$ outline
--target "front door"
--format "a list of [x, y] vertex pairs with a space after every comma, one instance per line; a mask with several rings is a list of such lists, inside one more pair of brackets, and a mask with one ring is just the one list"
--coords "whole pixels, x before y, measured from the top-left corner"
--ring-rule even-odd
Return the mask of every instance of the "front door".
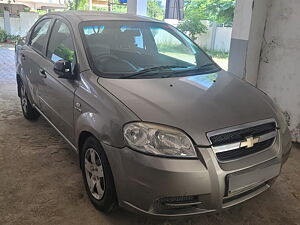
[[41, 105], [41, 110], [70, 142], [74, 144], [74, 135], [73, 112], [74, 106], [73, 108], [74, 97], [77, 86], [77, 81], [70, 79], [65, 79], [59, 78], [57, 74], [53, 70], [55, 62], [62, 59], [70, 61], [73, 69], [76, 63], [76, 56], [71, 30], [66, 23], [59, 19], [58, 18], [55, 22], [50, 35], [46, 52], [46, 57], [42, 65], [41, 72], [41, 86], [39, 94]]

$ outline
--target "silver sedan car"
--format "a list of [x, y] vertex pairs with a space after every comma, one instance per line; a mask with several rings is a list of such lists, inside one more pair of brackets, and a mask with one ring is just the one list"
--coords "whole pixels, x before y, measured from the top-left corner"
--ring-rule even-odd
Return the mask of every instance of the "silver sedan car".
[[41, 115], [54, 127], [79, 155], [79, 162], [88, 196], [93, 204], [99, 209], [105, 212], [110, 212], [118, 206], [137, 212], [160, 216], [176, 216], [197, 214], [222, 210], [247, 200], [267, 190], [272, 184], [280, 173], [282, 166], [287, 159], [291, 148], [290, 132], [281, 112], [268, 96], [246, 82], [223, 70], [202, 50], [191, 40], [175, 28], [163, 22], [148, 18], [129, 15], [98, 12], [68, 12], [50, 13], [40, 18], [31, 29], [26, 37], [16, 44], [16, 60], [18, 92], [24, 116], [29, 120], [35, 120]]

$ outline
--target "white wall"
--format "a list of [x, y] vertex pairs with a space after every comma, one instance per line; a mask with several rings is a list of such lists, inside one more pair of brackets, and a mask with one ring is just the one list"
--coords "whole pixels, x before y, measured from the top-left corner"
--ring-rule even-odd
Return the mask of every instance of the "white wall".
[[208, 27], [208, 29], [206, 33], [199, 35], [198, 35], [196, 40], [194, 41], [202, 48], [204, 48], [209, 49], [210, 47], [212, 35], [212, 29], [213, 28], [209, 27], [209, 22], [207, 21], [202, 21], [202, 23]]
[[21, 36], [25, 36], [33, 24], [38, 20], [39, 16], [37, 13], [27, 12], [20, 12], [20, 22], [19, 27], [20, 25], [19, 34]]
[[145, 16], [147, 15], [147, 0], [128, 0], [127, 3], [127, 11], [129, 14]]
[[[36, 21], [39, 17], [40, 16], [36, 13], [28, 12], [20, 12], [20, 17], [11, 17], [9, 18], [10, 24], [10, 33], [14, 35], [16, 35], [25, 36], [31, 27]], [[0, 17], [0, 28], [3, 29], [4, 29], [4, 18], [2, 17]]]
[[214, 49], [220, 51], [229, 52], [230, 48], [231, 36], [232, 32], [232, 28], [230, 27], [218, 27], [216, 32], [216, 36]]
[[292, 131], [294, 141], [300, 142], [300, 60], [300, 0], [272, 0], [271, 5], [268, 9], [268, 16], [264, 35], [265, 41], [263, 42], [262, 51], [258, 76], [258, 87], [270, 95], [284, 112], [290, 124], [290, 128]]
[[20, 31], [20, 18], [18, 17], [10, 17], [10, 18], [11, 34], [15, 35], [19, 35]]
[[248, 40], [249, 36], [251, 23], [252, 15], [252, 10], [253, 1], [255, 0], [237, 0], [235, 8], [234, 15], [233, 27], [239, 29], [233, 29], [232, 36], [232, 38], [242, 40]]
[[[232, 29], [231, 27], [217, 27], [215, 40], [214, 49], [211, 49], [212, 35], [213, 34], [212, 30], [213, 28], [212, 27], [208, 27], [208, 29], [206, 33], [199, 35], [195, 41], [200, 47], [205, 48], [210, 50], [214, 50], [226, 52], [229, 52], [230, 48], [231, 39]], [[209, 26], [209, 22], [207, 21], [203, 21], [204, 24], [208, 26]]]
[[0, 17], [0, 29], [2, 29], [3, 31], [4, 27], [4, 18], [2, 17]]

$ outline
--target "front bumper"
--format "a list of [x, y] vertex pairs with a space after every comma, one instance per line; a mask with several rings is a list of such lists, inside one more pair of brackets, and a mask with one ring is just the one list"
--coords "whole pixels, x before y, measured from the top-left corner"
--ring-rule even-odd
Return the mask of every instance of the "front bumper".
[[227, 163], [222, 163], [217, 160], [215, 154], [211, 148], [198, 148], [199, 159], [192, 159], [188, 160], [164, 158], [150, 156], [139, 153], [127, 148], [120, 149], [105, 145], [104, 147], [112, 169], [117, 193], [120, 206], [129, 210], [157, 216], [184, 216], [217, 211], [224, 209], [242, 202], [251, 198], [261, 193], [269, 188], [279, 174], [283, 161], [283, 153], [289, 151], [283, 150], [281, 138], [285, 137], [278, 132], [278, 136], [274, 144], [269, 148], [264, 151], [239, 160]]

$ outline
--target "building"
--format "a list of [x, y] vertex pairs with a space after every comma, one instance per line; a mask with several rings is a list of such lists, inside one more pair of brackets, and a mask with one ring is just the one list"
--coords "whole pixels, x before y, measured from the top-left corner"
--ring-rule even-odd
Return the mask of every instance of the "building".
[[0, 0], [0, 12], [8, 11], [10, 15], [15, 16], [19, 16], [19, 13], [22, 12], [32, 10], [30, 11], [42, 10], [61, 9], [65, 9], [66, 7], [66, 1], [64, 0]]

